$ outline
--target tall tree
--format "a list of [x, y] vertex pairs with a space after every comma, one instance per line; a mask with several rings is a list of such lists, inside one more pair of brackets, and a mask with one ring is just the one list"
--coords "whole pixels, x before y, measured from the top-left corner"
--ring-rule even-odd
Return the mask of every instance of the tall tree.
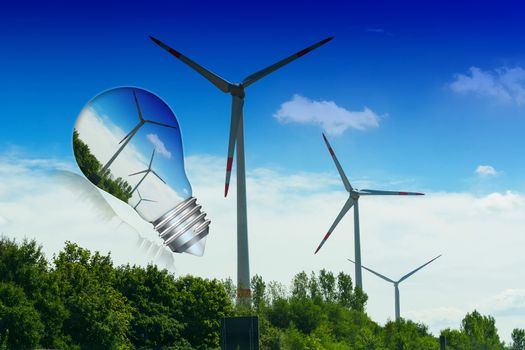
[[510, 350], [525, 350], [525, 329], [521, 329], [517, 328], [512, 331], [511, 337], [512, 339], [512, 343], [510, 347]]

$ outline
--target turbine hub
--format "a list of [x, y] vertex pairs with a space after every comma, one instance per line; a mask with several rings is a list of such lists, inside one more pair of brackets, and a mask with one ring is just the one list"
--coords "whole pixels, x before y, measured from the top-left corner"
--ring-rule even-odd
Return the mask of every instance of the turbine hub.
[[229, 92], [233, 95], [240, 98], [244, 98], [245, 97], [245, 93], [244, 88], [241, 84], [233, 84], [229, 86]]
[[360, 196], [358, 192], [359, 191], [351, 191], [350, 193], [350, 197], [355, 200], [358, 200]]

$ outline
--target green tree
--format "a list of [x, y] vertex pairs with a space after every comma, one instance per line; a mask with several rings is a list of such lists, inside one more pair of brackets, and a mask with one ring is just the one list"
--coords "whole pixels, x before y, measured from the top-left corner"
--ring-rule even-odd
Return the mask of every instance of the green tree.
[[55, 268], [53, 272], [58, 278], [60, 289], [64, 303], [69, 312], [69, 316], [64, 323], [63, 330], [72, 339], [73, 343], [78, 344], [83, 349], [126, 349], [131, 347], [128, 334], [132, 317], [132, 309], [123, 295], [112, 286], [115, 280], [115, 274], [110, 256], [101, 256], [98, 252], [92, 254], [86, 249], [82, 248], [75, 244], [67, 242], [65, 247], [54, 260]]
[[105, 173], [101, 173], [102, 169], [102, 165], [98, 160], [91, 152], [89, 146], [82, 141], [79, 137], [77, 130], [75, 128], [73, 135], [73, 148], [75, 157], [78, 165], [84, 175], [93, 183], [102, 189], [125, 202], [127, 202], [131, 196], [132, 187], [124, 180], [120, 177], [114, 180], [109, 169]]
[[19, 244], [12, 240], [2, 238], [0, 241], [0, 281], [7, 282], [11, 282], [15, 285], [21, 288], [38, 313], [40, 322], [44, 325], [44, 331], [39, 343], [45, 347], [55, 347], [62, 348], [66, 346], [67, 340], [62, 333], [62, 325], [67, 316], [67, 311], [60, 298], [59, 293], [58, 284], [55, 277], [51, 274], [49, 265], [42, 252], [42, 248], [34, 241], [25, 240]]
[[188, 342], [182, 336], [184, 325], [181, 321], [182, 317], [181, 303], [176, 286], [174, 277], [165, 270], [160, 270], [155, 266], [149, 265], [145, 268], [127, 265], [116, 269], [116, 289], [125, 296], [132, 308], [133, 317], [130, 323], [129, 339], [136, 349], [159, 349], [178, 346], [189, 346]]
[[181, 321], [185, 324], [183, 335], [194, 348], [202, 349], [218, 347], [219, 343], [220, 325], [220, 318], [233, 315], [233, 308], [221, 282], [215, 279], [209, 280], [187, 275], [176, 280], [175, 285], [181, 304], [181, 313], [182, 317]]
[[509, 349], [512, 350], [525, 350], [525, 329], [521, 329], [517, 328], [512, 331], [511, 337], [512, 339], [512, 343]]
[[337, 302], [341, 305], [347, 308], [351, 308], [352, 304], [353, 296], [353, 288], [351, 276], [342, 272], [340, 272], [337, 277]]
[[266, 285], [264, 281], [260, 275], [254, 275], [251, 280], [252, 292], [252, 299], [255, 310], [258, 313], [262, 312], [265, 307], [266, 307], [267, 303], [266, 289]]
[[495, 350], [504, 349], [504, 347], [498, 336], [494, 318], [490, 316], [484, 316], [475, 310], [471, 313], [468, 313], [463, 320], [461, 328], [468, 338], [471, 346], [473, 349], [488, 350]]
[[22, 288], [18, 287], [13, 283], [0, 282], [0, 344], [6, 344], [8, 349], [22, 349], [33, 348], [40, 344], [40, 340], [43, 338], [44, 326], [41, 321], [39, 315], [32, 302], [28, 300]]
[[308, 294], [309, 284], [309, 282], [307, 274], [303, 271], [294, 276], [292, 282], [292, 297], [297, 298], [306, 298]]
[[322, 269], [319, 275], [319, 283], [322, 295], [324, 300], [328, 302], [335, 302], [337, 293], [336, 292], [335, 282], [335, 278], [332, 272]]

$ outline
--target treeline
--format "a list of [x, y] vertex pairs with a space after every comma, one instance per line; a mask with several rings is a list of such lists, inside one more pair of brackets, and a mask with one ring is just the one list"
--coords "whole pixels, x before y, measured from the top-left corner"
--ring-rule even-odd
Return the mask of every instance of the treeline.
[[[259, 316], [261, 349], [331, 349], [335, 350], [352, 349], [414, 350], [439, 349], [438, 340], [429, 333], [426, 326], [410, 321], [388, 322], [383, 328], [371, 320], [365, 313], [367, 295], [353, 287], [351, 277], [341, 272], [336, 276], [325, 270], [308, 275], [303, 272], [296, 275], [289, 288], [275, 282], [266, 283], [259, 275], [252, 278], [253, 306], [235, 305], [235, 286], [231, 279], [220, 281], [189, 276], [177, 277], [156, 267], [114, 266], [110, 257], [89, 251], [69, 242], [51, 261], [47, 261], [38, 245], [33, 241], [16, 242], [2, 237], [0, 241], [0, 349], [26, 349], [37, 348], [60, 349], [219, 349], [220, 319], [227, 316], [254, 314]], [[474, 312], [466, 315], [460, 329], [442, 331], [447, 337], [448, 349], [459, 350], [500, 349], [525, 350], [525, 330], [517, 329], [513, 332], [513, 344], [507, 347], [499, 339], [493, 318]]]
[[91, 152], [88, 145], [83, 142], [79, 137], [77, 130], [74, 130], [73, 137], [73, 148], [75, 157], [78, 165], [84, 175], [88, 179], [95, 184], [101, 189], [126, 202], [131, 198], [132, 187], [126, 181], [119, 177], [114, 179], [109, 169], [102, 173], [103, 166], [95, 156]]

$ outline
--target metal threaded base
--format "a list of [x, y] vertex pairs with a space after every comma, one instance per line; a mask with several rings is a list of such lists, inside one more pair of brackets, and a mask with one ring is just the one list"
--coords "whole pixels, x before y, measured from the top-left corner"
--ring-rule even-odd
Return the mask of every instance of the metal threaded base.
[[206, 213], [201, 212], [201, 205], [196, 204], [196, 198], [190, 197], [182, 202], [174, 208], [163, 215], [153, 222], [154, 228], [158, 233], [160, 237], [164, 240], [164, 244], [170, 248], [173, 252], [182, 253], [186, 251], [195, 244], [205, 237], [209, 232], [210, 220], [205, 219]]

